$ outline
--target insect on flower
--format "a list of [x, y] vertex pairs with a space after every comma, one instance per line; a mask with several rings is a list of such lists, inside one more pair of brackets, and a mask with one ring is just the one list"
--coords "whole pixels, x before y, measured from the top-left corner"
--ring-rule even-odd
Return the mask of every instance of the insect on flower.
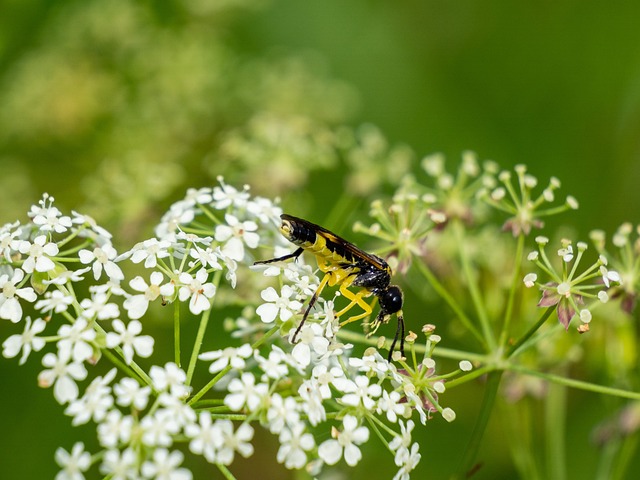
[[[309, 314], [325, 286], [339, 286], [340, 293], [351, 302], [335, 315], [341, 317], [357, 304], [364, 311], [341, 322], [341, 326], [364, 318], [372, 314], [374, 301], [378, 300], [381, 308], [374, 322], [370, 334], [373, 334], [382, 323], [387, 323], [393, 314], [397, 315], [397, 329], [387, 358], [390, 362], [396, 343], [400, 337], [400, 352], [404, 357], [404, 344], [405, 328], [402, 311], [403, 293], [397, 285], [390, 285], [392, 271], [389, 265], [382, 258], [364, 251], [323, 227], [290, 215], [282, 214], [280, 231], [285, 238], [299, 247], [293, 253], [268, 260], [256, 262], [256, 264], [264, 264], [298, 258], [305, 250], [316, 257], [318, 267], [325, 275], [311, 298], [302, 318], [292, 338], [294, 343]], [[357, 294], [349, 290], [350, 286], [361, 287]], [[369, 305], [364, 299], [372, 295], [376, 297]]]

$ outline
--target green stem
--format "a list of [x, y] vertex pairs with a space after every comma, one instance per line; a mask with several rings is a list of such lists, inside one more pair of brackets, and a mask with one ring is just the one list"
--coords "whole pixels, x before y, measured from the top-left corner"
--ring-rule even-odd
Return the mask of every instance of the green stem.
[[181, 357], [180, 334], [180, 302], [174, 302], [174, 360], [177, 366], [181, 368]]
[[506, 357], [508, 358], [515, 354], [520, 347], [543, 325], [550, 316], [553, 311], [555, 310], [555, 306], [551, 306], [546, 309], [539, 319], [520, 339], [512, 346], [508, 349]]
[[546, 452], [547, 478], [551, 478], [555, 480], [564, 480], [566, 477], [566, 450], [565, 439], [566, 417], [566, 386], [553, 383], [549, 385], [544, 418], [545, 424]]
[[439, 296], [447, 303], [467, 330], [476, 338], [482, 347], [486, 347], [486, 343], [485, 340], [481, 334], [475, 327], [469, 318], [462, 309], [459, 304], [447, 290], [428, 267], [422, 262], [416, 262], [417, 267], [434, 289]]
[[609, 387], [572, 379], [557, 375], [531, 370], [525, 367], [518, 365], [509, 365], [507, 368], [508, 370], [540, 378], [565, 386], [582, 390], [613, 396], [635, 400], [640, 400], [640, 392], [636, 392]]
[[216, 466], [220, 471], [225, 478], [225, 479], [230, 480], [236, 480], [234, 476], [226, 466], [222, 464], [216, 462]]
[[189, 386], [191, 382], [197, 361], [198, 356], [201, 348], [205, 332], [207, 327], [211, 312], [211, 308], [210, 308], [203, 312], [200, 323], [194, 343], [193, 349], [188, 367], [187, 374], [186, 385]]
[[228, 365], [222, 370], [214, 377], [196, 394], [188, 401], [188, 405], [192, 405], [196, 402], [217, 383], [222, 378], [232, 369], [231, 365]]
[[487, 346], [487, 351], [492, 352], [496, 351], [496, 340], [490, 324], [487, 312], [477, 282], [476, 284], [477, 277], [474, 273], [471, 263], [466, 251], [463, 233], [464, 229], [460, 221], [455, 221], [453, 226], [458, 246], [462, 268], [467, 281], [469, 292], [481, 325], [482, 332]]
[[513, 275], [506, 308], [503, 326], [499, 342], [500, 347], [504, 347], [508, 339], [512, 317], [513, 307], [515, 299], [515, 294], [521, 284], [520, 280], [522, 259], [525, 236], [521, 234], [518, 236], [518, 240], [513, 270]]
[[495, 371], [488, 374], [484, 396], [480, 412], [476, 420], [473, 432], [466, 449], [461, 464], [461, 468], [456, 477], [460, 479], [467, 478], [467, 473], [472, 471], [476, 457], [478, 452], [495, 403], [503, 371]]

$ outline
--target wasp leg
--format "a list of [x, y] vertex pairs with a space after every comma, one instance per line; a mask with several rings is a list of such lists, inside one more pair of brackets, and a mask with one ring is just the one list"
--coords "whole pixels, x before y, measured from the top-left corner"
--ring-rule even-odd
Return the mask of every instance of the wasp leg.
[[359, 292], [355, 294], [349, 290], [347, 284], [343, 283], [340, 287], [340, 293], [351, 301], [347, 306], [335, 314], [336, 317], [341, 317], [355, 305], [359, 305], [362, 309], [363, 313], [351, 317], [340, 324], [342, 326], [356, 321], [369, 316], [372, 312], [372, 305], [370, 305], [364, 301], [363, 297], [370, 294], [370, 293], [365, 290]]
[[301, 247], [300, 247], [290, 254], [284, 255], [284, 256], [271, 259], [267, 260], [259, 261], [254, 262], [254, 265], [265, 264], [272, 263], [280, 261], [285, 261], [291, 258], [297, 259], [303, 252], [305, 250]]
[[311, 309], [314, 305], [319, 297], [322, 291], [327, 284], [331, 280], [332, 273], [328, 272], [323, 278], [318, 287], [311, 298], [300, 323], [296, 329], [292, 338], [292, 343], [296, 343], [296, 338], [305, 322], [309, 314]]
[[391, 362], [394, 349], [397, 342], [398, 338], [400, 338], [400, 352], [403, 357], [405, 357], [404, 349], [405, 327], [402, 311], [397, 312], [397, 318], [398, 322], [397, 329], [392, 343], [391, 344], [388, 356], [388, 361]]

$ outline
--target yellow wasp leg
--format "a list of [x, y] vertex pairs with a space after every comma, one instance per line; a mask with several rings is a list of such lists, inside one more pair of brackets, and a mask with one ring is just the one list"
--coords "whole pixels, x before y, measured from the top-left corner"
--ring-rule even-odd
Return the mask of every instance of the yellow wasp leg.
[[340, 288], [340, 293], [351, 301], [348, 305], [336, 314], [336, 317], [341, 317], [355, 305], [359, 305], [363, 311], [361, 314], [351, 317], [340, 324], [342, 326], [346, 324], [351, 323], [366, 317], [372, 313], [372, 306], [365, 302], [363, 298], [366, 295], [370, 295], [370, 293], [364, 290], [355, 294], [349, 290], [347, 284], [343, 283]]

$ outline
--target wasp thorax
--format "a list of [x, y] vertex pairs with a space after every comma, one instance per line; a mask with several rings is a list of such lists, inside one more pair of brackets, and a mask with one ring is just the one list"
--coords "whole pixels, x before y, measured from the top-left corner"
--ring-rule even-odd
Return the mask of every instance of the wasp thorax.
[[403, 295], [401, 290], [398, 286], [392, 285], [378, 295], [381, 308], [384, 313], [389, 314], [395, 313], [401, 310], [403, 303]]

